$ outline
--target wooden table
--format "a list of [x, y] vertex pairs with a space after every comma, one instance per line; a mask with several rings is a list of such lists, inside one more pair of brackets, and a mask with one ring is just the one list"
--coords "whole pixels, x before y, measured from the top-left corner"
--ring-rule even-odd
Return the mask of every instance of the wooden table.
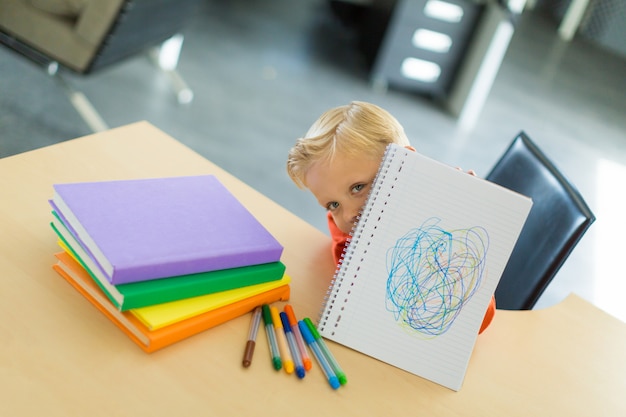
[[298, 316], [316, 318], [334, 269], [327, 236], [149, 124], [142, 122], [0, 160], [1, 217], [0, 294], [0, 416], [220, 416], [233, 415], [366, 416], [426, 415], [433, 416], [626, 416], [626, 325], [573, 295], [559, 305], [542, 311], [515, 312], [499, 311], [490, 328], [478, 339], [462, 389], [457, 393], [331, 342], [329, 346], [348, 376], [349, 383], [335, 392], [328, 386], [317, 366], [302, 380], [271, 368], [265, 337], [261, 332], [253, 363], [247, 370], [240, 365], [249, 323], [247, 315], [152, 354], [146, 354], [52, 270], [56, 240], [48, 224], [52, 217], [47, 201], [52, 195], [52, 183], [215, 173], [285, 246], [283, 259], [293, 280], [291, 302]]

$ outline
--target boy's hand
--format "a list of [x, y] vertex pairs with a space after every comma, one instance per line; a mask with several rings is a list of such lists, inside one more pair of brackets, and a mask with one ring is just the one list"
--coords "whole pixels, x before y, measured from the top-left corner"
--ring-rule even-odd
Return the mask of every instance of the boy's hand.
[[[473, 176], [477, 176], [475, 172], [476, 171], [469, 169], [466, 173]], [[460, 167], [456, 167], [456, 169], [462, 171], [462, 169]]]

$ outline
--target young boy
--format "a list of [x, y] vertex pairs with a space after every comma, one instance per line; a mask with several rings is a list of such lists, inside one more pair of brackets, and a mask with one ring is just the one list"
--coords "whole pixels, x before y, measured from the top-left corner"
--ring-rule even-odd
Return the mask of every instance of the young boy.
[[[295, 145], [288, 154], [287, 172], [298, 187], [309, 189], [318, 201], [327, 211], [328, 226], [332, 240], [332, 251], [335, 263], [339, 262], [353, 227], [357, 221], [360, 210], [364, 206], [384, 153], [388, 144], [395, 143], [413, 150], [403, 128], [395, 118], [385, 110], [370, 103], [354, 101], [349, 104], [331, 109], [323, 113], [311, 127], [303, 138], [298, 139]], [[495, 313], [495, 298], [492, 297], [479, 333], [488, 327]]]

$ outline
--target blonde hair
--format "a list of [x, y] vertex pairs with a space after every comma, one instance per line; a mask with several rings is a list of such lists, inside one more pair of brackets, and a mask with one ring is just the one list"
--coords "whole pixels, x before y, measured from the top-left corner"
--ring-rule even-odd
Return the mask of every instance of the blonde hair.
[[289, 151], [287, 163], [287, 172], [296, 185], [301, 188], [307, 188], [304, 179], [309, 168], [316, 162], [323, 160], [330, 161], [338, 153], [351, 157], [381, 158], [388, 144], [395, 143], [404, 146], [410, 146], [409, 141], [400, 123], [390, 113], [378, 106], [365, 102], [354, 101], [349, 104], [333, 108], [323, 113], [309, 129], [304, 137], [297, 140], [293, 148]]

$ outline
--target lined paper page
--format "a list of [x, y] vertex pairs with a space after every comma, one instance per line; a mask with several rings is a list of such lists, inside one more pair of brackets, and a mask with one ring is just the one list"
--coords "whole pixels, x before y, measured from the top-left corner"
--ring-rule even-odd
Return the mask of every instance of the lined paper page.
[[483, 317], [532, 204], [530, 199], [396, 145], [390, 145], [369, 199], [337, 275], [319, 324], [321, 334], [325, 337], [395, 366], [455, 390], [460, 389]]

